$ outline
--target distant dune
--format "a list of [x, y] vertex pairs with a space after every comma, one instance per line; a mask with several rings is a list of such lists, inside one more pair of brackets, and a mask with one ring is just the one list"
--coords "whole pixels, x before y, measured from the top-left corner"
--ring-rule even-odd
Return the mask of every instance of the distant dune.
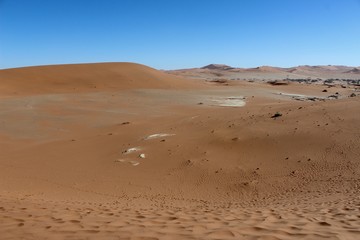
[[62, 65], [40, 66], [19, 68], [0, 70], [0, 93], [7, 94], [15, 93], [20, 94], [60, 93], [67, 92], [80, 92], [89, 91], [112, 90], [118, 90], [140, 88], [154, 88], [158, 89], [181, 88], [185, 88], [191, 86], [195, 86], [195, 84], [180, 78], [173, 76], [143, 65], [132, 63], [96, 63], [92, 64], [76, 64]]

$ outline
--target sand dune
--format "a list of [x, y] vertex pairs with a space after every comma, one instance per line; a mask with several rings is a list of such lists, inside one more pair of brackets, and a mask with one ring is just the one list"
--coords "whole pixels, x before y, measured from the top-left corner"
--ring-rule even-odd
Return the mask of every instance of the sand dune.
[[173, 88], [196, 87], [195, 83], [187, 82], [180, 78], [169, 75], [143, 65], [131, 63], [98, 63], [96, 64], [84, 64], [64, 65], [42, 66], [0, 70], [0, 83], [1, 81], [0, 92], [3, 94], [35, 94], [58, 93], [81, 92], [89, 92], [118, 90], [144, 88], [158, 88], [162, 89]]
[[236, 208], [221, 207], [211, 210], [202, 206], [198, 208], [163, 208], [157, 209], [153, 208], [137, 210], [130, 208], [119, 207], [115, 204], [68, 203], [63, 204], [48, 202], [27, 202], [26, 200], [10, 201], [2, 198], [0, 221], [3, 223], [0, 227], [3, 239], [20, 239], [139, 239], [271, 239], [358, 239], [359, 229], [358, 211], [354, 208], [348, 207], [354, 203], [343, 201], [332, 203], [318, 203], [314, 205], [286, 205], [269, 208], [258, 207]]
[[[360, 101], [355, 88], [336, 86], [330, 87], [308, 84], [271, 85], [265, 83], [236, 81], [227, 86], [203, 81], [178, 78], [141, 65], [122, 63], [109, 64], [69, 65], [0, 70], [0, 87], [3, 97], [0, 102], [0, 235], [2, 239], [325, 239], [358, 239], [360, 235], [360, 150], [359, 141]], [[336, 94], [338, 99], [327, 97]], [[303, 96], [299, 100], [292, 96]]]

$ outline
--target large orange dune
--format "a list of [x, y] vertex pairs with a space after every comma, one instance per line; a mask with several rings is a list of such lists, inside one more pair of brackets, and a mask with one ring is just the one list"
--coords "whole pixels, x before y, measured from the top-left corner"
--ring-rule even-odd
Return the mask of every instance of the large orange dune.
[[353, 86], [289, 83], [282, 85], [271, 85], [267, 83], [229, 80], [225, 84], [204, 79], [189, 79], [168, 74], [142, 65], [130, 63], [99, 63], [32, 67], [0, 70], [0, 239], [355, 239], [360, 239], [360, 111], [359, 93]]
[[143, 65], [132, 63], [97, 63], [95, 64], [73, 64], [63, 65], [41, 66], [17, 68], [0, 70], [0, 83], [1, 81], [0, 91], [4, 94], [33, 94], [56, 93], [76, 92], [110, 90], [119, 90], [141, 88], [158, 88], [162, 89], [171, 88], [179, 88], [190, 87], [186, 85], [196, 85], [187, 82], [181, 81], [181, 77], [177, 77], [163, 73], [152, 68]]

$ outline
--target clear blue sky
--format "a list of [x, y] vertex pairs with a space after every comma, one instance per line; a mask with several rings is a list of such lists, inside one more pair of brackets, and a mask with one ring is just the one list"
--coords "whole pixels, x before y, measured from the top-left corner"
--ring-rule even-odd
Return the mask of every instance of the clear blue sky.
[[197, 67], [212, 63], [222, 63], [238, 67], [253, 67], [263, 65], [284, 66], [307, 65], [343, 65], [360, 66], [360, 0], [204, 0], [0, 0], [0, 68], [67, 63], [128, 61], [141, 63], [160, 69], [171, 69]]

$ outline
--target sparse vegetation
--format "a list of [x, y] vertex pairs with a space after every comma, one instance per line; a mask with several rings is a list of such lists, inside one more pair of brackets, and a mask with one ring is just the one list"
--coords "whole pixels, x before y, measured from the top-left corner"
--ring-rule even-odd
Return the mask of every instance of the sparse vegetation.
[[273, 118], [277, 118], [282, 116], [283, 115], [279, 112], [277, 112], [272, 116], [270, 117]]

